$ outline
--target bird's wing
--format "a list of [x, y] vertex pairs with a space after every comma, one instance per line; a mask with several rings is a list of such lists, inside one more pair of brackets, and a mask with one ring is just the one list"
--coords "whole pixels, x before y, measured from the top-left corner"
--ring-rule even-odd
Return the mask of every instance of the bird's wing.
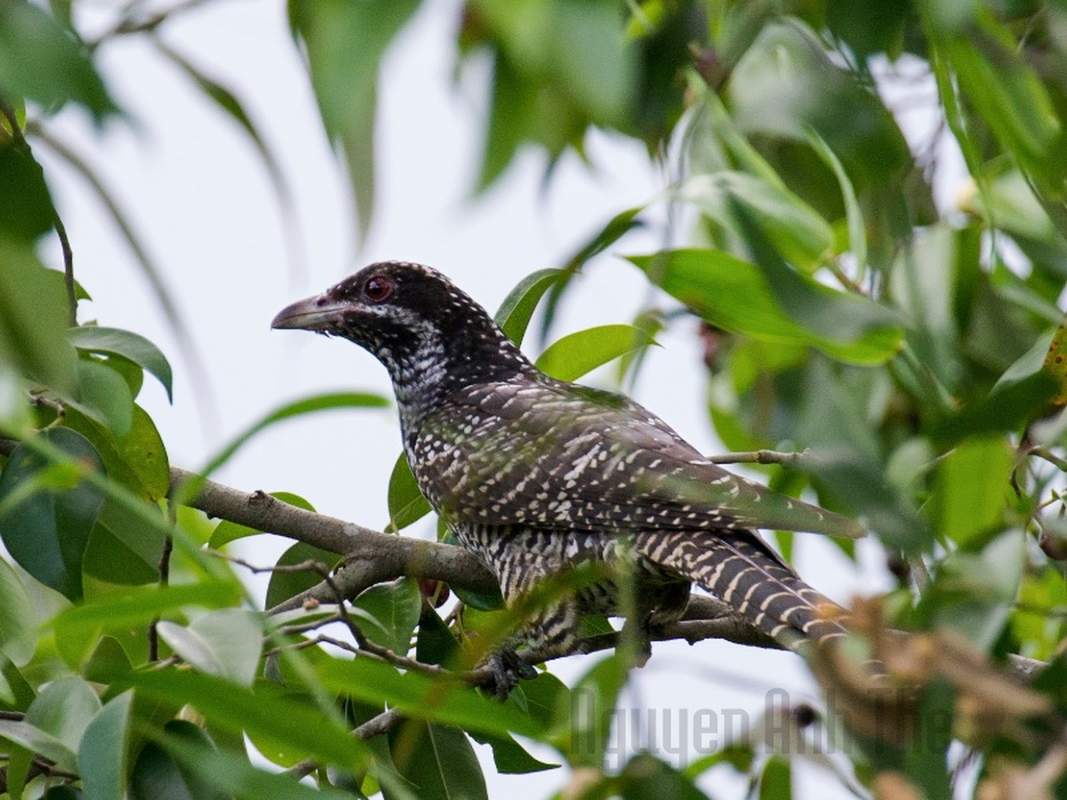
[[[737, 476], [707, 460], [660, 419], [626, 397], [567, 384], [548, 382], [536, 385], [500, 383], [470, 388], [451, 397], [447, 408], [429, 416], [407, 445], [418, 449], [416, 477], [433, 505], [448, 519], [485, 524], [536, 524], [543, 527], [581, 528], [721, 530], [760, 528], [805, 531], [852, 538], [865, 534], [858, 522], [778, 493], [762, 485]], [[491, 418], [507, 424], [486, 424]]]

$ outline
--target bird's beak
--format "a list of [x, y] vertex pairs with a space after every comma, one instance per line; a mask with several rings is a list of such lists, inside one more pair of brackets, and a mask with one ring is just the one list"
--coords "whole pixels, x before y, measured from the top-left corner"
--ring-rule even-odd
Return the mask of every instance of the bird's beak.
[[302, 300], [289, 305], [276, 315], [271, 324], [272, 329], [302, 329], [312, 331], [326, 331], [334, 328], [343, 318], [345, 306], [323, 294]]

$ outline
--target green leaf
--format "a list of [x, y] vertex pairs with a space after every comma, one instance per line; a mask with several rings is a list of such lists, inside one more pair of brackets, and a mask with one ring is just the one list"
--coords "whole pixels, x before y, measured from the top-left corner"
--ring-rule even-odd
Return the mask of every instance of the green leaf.
[[92, 530], [83, 558], [82, 566], [84, 575], [106, 583], [122, 585], [141, 585], [154, 582], [159, 579], [158, 567], [162, 553], [164, 540], [159, 530], [146, 530], [140, 519], [130, 514], [122, 507], [111, 501], [106, 501], [103, 509]]
[[792, 778], [791, 761], [781, 756], [775, 755], [768, 759], [763, 768], [759, 782], [759, 800], [778, 800], [782, 798], [789, 798], [793, 797], [792, 786]]
[[121, 329], [93, 326], [82, 326], [70, 329], [69, 334], [71, 343], [79, 350], [89, 353], [120, 356], [134, 362], [157, 378], [166, 390], [168, 400], [173, 401], [173, 376], [169, 362], [157, 346], [141, 335]]
[[1025, 423], [1041, 415], [1049, 408], [1059, 389], [1059, 383], [1048, 372], [1040, 371], [1017, 381], [1007, 380], [995, 386], [989, 395], [975, 399], [952, 416], [942, 421], [935, 429], [935, 436], [944, 442], [956, 442], [965, 438], [1015, 431]]
[[69, 750], [72, 758], [61, 766], [77, 772], [73, 754], [77, 752], [84, 735], [94, 717], [101, 710], [101, 702], [89, 684], [80, 677], [66, 677], [54, 681], [45, 686], [26, 712], [25, 721], [40, 730], [52, 735]]
[[132, 425], [133, 409], [133, 399], [128, 385], [121, 375], [104, 364], [96, 361], [80, 359], [78, 363], [79, 383], [79, 395], [76, 405], [99, 423], [103, 425], [121, 442], [129, 432]]
[[126, 783], [126, 749], [133, 692], [127, 691], [111, 699], [96, 715], [85, 731], [78, 753], [78, 763], [81, 776], [84, 800], [115, 800], [124, 796]]
[[477, 690], [459, 682], [449, 682], [412, 672], [400, 673], [391, 665], [358, 656], [355, 660], [334, 659], [320, 667], [319, 676], [326, 688], [366, 702], [393, 705], [406, 715], [483, 733], [501, 735], [515, 733], [537, 738], [544, 730], [542, 725], [512, 705], [502, 705], [481, 695]]
[[742, 172], [724, 171], [713, 174], [694, 176], [683, 183], [677, 191], [678, 198], [693, 204], [718, 225], [716, 232], [720, 247], [740, 257], [751, 257], [745, 237], [745, 231], [735, 218], [734, 211], [739, 203], [786, 261], [811, 272], [819, 266], [832, 249], [834, 239], [831, 227], [818, 213], [797, 196], [783, 187]]
[[[159, 744], [176, 763], [169, 765], [157, 763], [142, 767], [143, 794], [134, 794], [134, 800], [153, 800], [165, 796], [151, 792], [163, 781], [170, 786], [189, 787], [189, 800], [221, 800], [228, 797], [255, 798], [283, 798], [287, 800], [352, 800], [352, 794], [327, 786], [311, 787], [283, 774], [273, 774], [253, 767], [243, 755], [235, 756], [217, 750], [191, 731], [172, 722], [166, 726], [167, 736], [159, 738]], [[356, 769], [356, 761], [338, 765], [349, 771]], [[183, 800], [184, 795], [177, 795], [173, 800]], [[136, 787], [139, 777], [135, 771], [134, 780]]]
[[211, 723], [223, 730], [260, 737], [265, 741], [277, 741], [286, 747], [303, 749], [309, 756], [324, 762], [353, 769], [367, 761], [367, 746], [355, 739], [332, 715], [324, 715], [322, 710], [283, 696], [282, 691], [272, 692], [270, 683], [259, 683], [255, 693], [231, 682], [200, 672], [168, 669], [133, 673], [126, 681], [136, 689], [139, 695], [181, 705], [190, 704], [207, 716]]
[[52, 428], [37, 435], [77, 460], [78, 466], [51, 464], [22, 444], [16, 448], [0, 476], [0, 535], [11, 557], [40, 582], [74, 600], [80, 599], [82, 592], [82, 561], [91, 531], [104, 501], [102, 492], [81, 479], [87, 471], [103, 472], [103, 463], [96, 451], [83, 436], [63, 428]]
[[564, 292], [587, 261], [604, 251], [633, 229], [642, 226], [642, 222], [637, 219], [638, 215], [646, 206], [637, 206], [620, 212], [614, 216], [587, 241], [583, 243], [571, 257], [565, 261], [564, 276], [550, 287], [540, 330], [540, 338], [543, 343], [555, 318], [556, 310]]
[[569, 696], [565, 696], [567, 704], [556, 709], [556, 720], [553, 729], [553, 743], [563, 751], [572, 766], [586, 766], [599, 769], [602, 763], [615, 716], [615, 709], [619, 694], [626, 682], [628, 674], [621, 658], [613, 654], [600, 660], [577, 681]]
[[433, 510], [421, 492], [403, 452], [398, 458], [391, 473], [387, 493], [388, 507], [390, 518], [386, 531], [397, 532], [417, 521]]
[[643, 349], [656, 343], [646, 330], [630, 325], [604, 325], [576, 332], [559, 339], [546, 349], [536, 361], [537, 366], [552, 377], [568, 381], [577, 379], [600, 366], [620, 357]]
[[22, 2], [5, 3], [0, 19], [0, 84], [8, 95], [13, 94], [32, 99], [50, 111], [56, 110], [68, 101], [80, 104], [99, 122], [117, 110], [91, 60], [89, 51], [81, 42], [62, 27], [42, 8], [34, 4]]
[[133, 800], [232, 800], [233, 796], [214, 787], [218, 777], [211, 775], [210, 771], [219, 769], [217, 764], [208, 765], [202, 762], [202, 756], [217, 752], [209, 737], [201, 728], [186, 720], [171, 720], [163, 727], [164, 735], [159, 739], [165, 743], [172, 739], [177, 740], [191, 757], [188, 761], [180, 761], [161, 745], [153, 741], [147, 742], [138, 754], [130, 778], [130, 795]]
[[793, 273], [795, 287], [794, 302], [804, 310], [805, 321], [819, 329], [806, 327], [786, 314], [772, 289], [771, 282], [757, 267], [720, 251], [685, 249], [664, 252], [653, 256], [634, 256], [627, 258], [646, 273], [652, 281], [710, 323], [726, 330], [766, 341], [813, 346], [842, 361], [860, 364], [879, 364], [894, 356], [901, 343], [901, 330], [892, 324], [889, 311], [867, 300], [835, 291]]
[[809, 143], [816, 153], [832, 170], [839, 183], [845, 208], [850, 248], [860, 276], [867, 270], [867, 242], [864, 218], [852, 182], [840, 160], [819, 133], [812, 128], [808, 128]]
[[818, 35], [796, 17], [778, 19], [762, 26], [751, 45], [732, 70], [727, 88], [729, 105], [738, 128], [744, 134], [807, 142], [809, 129], [814, 129], [837, 155], [857, 183], [885, 184], [898, 178], [911, 162], [908, 146], [892, 115], [873, 91], [866, 91], [855, 75], [832, 60]]
[[153, 501], [161, 499], [169, 492], [170, 476], [169, 464], [166, 451], [160, 436], [150, 416], [140, 406], [134, 405], [131, 428], [123, 441], [118, 441], [112, 432], [92, 418], [72, 407], [68, 408], [63, 420], [63, 426], [84, 436], [96, 449], [103, 460], [109, 479], [125, 487], [142, 498]]
[[83, 672], [83, 676], [88, 680], [96, 683], [109, 684], [118, 677], [127, 674], [132, 668], [131, 660], [117, 639], [112, 636], [104, 636], [85, 663]]
[[922, 693], [916, 715], [917, 719], [924, 722], [918, 735], [909, 742], [905, 754], [905, 775], [914, 785], [918, 794], [926, 800], [950, 800], [954, 796], [949, 765], [948, 752], [952, 739], [952, 724], [934, 724], [935, 720], [953, 720], [956, 702], [954, 687], [945, 679], [934, 682]]
[[19, 721], [0, 719], [0, 739], [11, 741], [34, 753], [42, 755], [52, 761], [61, 768], [68, 769], [72, 771], [76, 770], [76, 754], [56, 737], [26, 721]]
[[470, 737], [476, 742], [489, 745], [492, 750], [494, 764], [498, 772], [502, 774], [525, 774], [559, 768], [559, 764], [555, 763], [543, 762], [533, 756], [511, 736], [492, 736], [471, 732]]
[[1035, 193], [1033, 186], [1014, 161], [994, 161], [982, 165], [984, 169], [976, 181], [965, 184], [958, 195], [957, 205], [961, 210], [977, 216], [990, 227], [1009, 233], [1032, 258], [1043, 256], [1051, 261], [1062, 261], [1067, 255], [1067, 245]]
[[36, 695], [34, 690], [20, 670], [11, 662], [5, 660], [0, 667], [0, 681], [11, 700], [12, 708], [27, 708], [33, 701]]
[[1063, 153], [1063, 124], [1040, 76], [1019, 51], [1016, 37], [990, 14], [981, 14], [978, 23], [964, 30], [943, 30], [929, 14], [922, 14], [925, 29], [938, 50], [951, 66], [960, 88], [983, 121], [998, 139], [1002, 147], [1014, 157], [1037, 185], [1050, 189], [1054, 196], [1062, 196], [1062, 183], [1067, 162]]
[[620, 127], [627, 126], [637, 75], [634, 49], [624, 44], [624, 18], [614, 0], [551, 0], [535, 3], [516, 3], [505, 0], [482, 0], [472, 3], [467, 28], [479, 39], [488, 39], [493, 45], [492, 91], [485, 151], [477, 189], [485, 189], [503, 173], [524, 140], [542, 144], [553, 162], [570, 146], [581, 153], [585, 133], [590, 125]]
[[122, 378], [127, 385], [131, 396], [136, 399], [143, 387], [145, 370], [132, 361], [121, 356], [112, 355], [97, 358], [102, 361]]
[[411, 637], [420, 615], [422, 606], [422, 599], [416, 579], [406, 578], [391, 583], [372, 586], [363, 592], [351, 602], [350, 614], [372, 642], [385, 647], [400, 655], [406, 655], [410, 647]]
[[433, 609], [426, 609], [419, 619], [415, 656], [418, 661], [430, 664], [447, 665], [459, 651], [459, 643], [456, 637], [441, 618], [437, 611]]
[[28, 433], [35, 428], [31, 416], [31, 407], [26, 401], [26, 381], [12, 366], [4, 361], [4, 355], [0, 344], [0, 426], [12, 434]]
[[[484, 777], [476, 756], [463, 731], [415, 719], [405, 721], [389, 731], [388, 737], [393, 764], [400, 775], [407, 780], [420, 800], [488, 799]], [[383, 794], [389, 800], [393, 795], [387, 791]]]
[[39, 382], [57, 391], [70, 392], [76, 384], [76, 361], [74, 351], [66, 341], [64, 333], [68, 319], [66, 300], [59, 284], [49, 279], [48, 272], [39, 262], [31, 244], [18, 241], [0, 233], [0, 309], [0, 362], [11, 364], [31, 380]]
[[32, 658], [37, 644], [37, 616], [25, 587], [19, 575], [4, 559], [0, 558], [0, 654], [17, 666], [25, 666]]
[[988, 535], [980, 543], [974, 540], [949, 555], [939, 566], [935, 582], [929, 587], [920, 604], [920, 609], [928, 610], [933, 627], [951, 629], [965, 636], [978, 648], [988, 651], [996, 644], [1009, 618], [1026, 565], [1027, 537], [1020, 529], [1010, 529], [991, 539]]
[[528, 275], [514, 287], [499, 308], [494, 318], [497, 324], [515, 344], [520, 345], [539, 302], [546, 292], [566, 277], [568, 273], [559, 269], [543, 269]]
[[[310, 396], [284, 405], [268, 413], [236, 437], [209, 461], [200, 473], [200, 478], [206, 478], [230, 459], [239, 448], [259, 432], [279, 422], [299, 416], [317, 412], [345, 408], [381, 408], [389, 405], [388, 401], [379, 395], [364, 393], [324, 393]], [[193, 489], [188, 486], [183, 488], [183, 493]], [[196, 484], [195, 478], [190, 484]]]
[[240, 585], [212, 581], [203, 581], [198, 583], [163, 587], [157, 586], [139, 587], [106, 596], [94, 602], [70, 608], [57, 615], [52, 621], [57, 647], [66, 662], [73, 665], [80, 664], [103, 631], [116, 631], [121, 636], [127, 636], [130, 630], [143, 629], [158, 616], [178, 613], [185, 605], [213, 608], [231, 606], [243, 600]]
[[[298, 595], [322, 582], [322, 574], [312, 570], [298, 572], [284, 571], [275, 571], [271, 575], [266, 594], [265, 607], [270, 609], [287, 600]], [[281, 567], [292, 566], [310, 561], [320, 562], [327, 570], [332, 570], [342, 558], [339, 554], [326, 551], [302, 542], [297, 542], [288, 548], [278, 560], [276, 566]]]
[[[640, 753], [629, 759], [618, 780], [620, 797], [624, 800], [650, 800], [654, 798], [672, 798], [672, 800], [707, 800], [707, 796], [694, 785], [693, 780], [684, 773], [675, 770], [659, 759], [647, 753]], [[788, 799], [792, 796], [787, 793], [768, 797]]]
[[966, 545], [1001, 524], [1009, 507], [1011, 492], [1010, 477], [1014, 462], [1014, 451], [1005, 437], [986, 437], [968, 438], [942, 459], [937, 468], [930, 508], [937, 532], [960, 545]]
[[141, 483], [150, 500], [159, 500], [167, 496], [170, 488], [170, 472], [169, 461], [163, 441], [152, 419], [144, 409], [134, 404], [131, 428], [121, 447], [121, 454], [129, 468]]
[[241, 686], [251, 687], [258, 665], [263, 643], [263, 623], [260, 613], [243, 609], [228, 608], [206, 613], [196, 618], [187, 627], [163, 619], [157, 623], [158, 635], [185, 661], [206, 673], [227, 679]]
[[418, 0], [366, 0], [354, 3], [347, 0], [290, 0], [288, 8], [293, 31], [305, 44], [312, 85], [326, 131], [331, 141], [339, 144], [346, 157], [348, 172], [359, 216], [361, 232], [365, 235], [370, 226], [374, 197], [374, 134], [376, 115], [378, 72], [385, 50], [419, 6]]
[[0, 195], [0, 230], [14, 241], [32, 243], [51, 229], [56, 213], [41, 166], [34, 158], [29, 146], [25, 141], [8, 136], [0, 123], [0, 184], [6, 188]]

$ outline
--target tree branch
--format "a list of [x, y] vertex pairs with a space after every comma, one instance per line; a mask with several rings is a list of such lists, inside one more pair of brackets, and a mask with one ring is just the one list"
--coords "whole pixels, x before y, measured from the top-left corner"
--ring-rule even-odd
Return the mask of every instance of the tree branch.
[[[284, 536], [345, 556], [345, 562], [333, 579], [342, 596], [351, 598], [371, 585], [402, 576], [433, 578], [481, 592], [493, 592], [498, 590], [496, 579], [476, 557], [461, 548], [378, 532], [340, 519], [307, 511], [283, 502], [260, 491], [245, 493], [212, 481], [202, 480], [186, 470], [171, 468], [171, 496], [185, 482], [196, 479], [199, 485], [193, 497], [183, 498], [187, 504], [213, 517], [225, 519], [259, 530]], [[308, 598], [330, 603], [335, 597], [333, 589], [323, 583], [310, 591], [275, 608], [274, 612], [298, 607]]]
[[[197, 480], [198, 492], [183, 501], [213, 517], [220, 518], [304, 542], [344, 556], [346, 560], [334, 575], [307, 591], [269, 610], [270, 614], [301, 607], [307, 600], [334, 604], [339, 597], [352, 598], [371, 585], [404, 576], [431, 578], [479, 592], [492, 592], [499, 589], [495, 578], [476, 557], [461, 548], [386, 534], [335, 518], [297, 508], [259, 491], [247, 493], [199, 477], [176, 466], [171, 469], [172, 496], [186, 481]], [[752, 626], [726, 603], [708, 595], [692, 594], [684, 618], [651, 633], [654, 641], [682, 639], [691, 644], [707, 639], [719, 639], [747, 646], [781, 649], [780, 645]], [[1010, 671], [1026, 682], [1045, 664], [1015, 655], [1010, 662]], [[591, 652], [616, 646], [616, 637], [610, 634], [581, 641], [580, 652]], [[534, 663], [574, 654], [570, 652], [528, 653]], [[18, 442], [0, 438], [0, 454], [10, 454]]]

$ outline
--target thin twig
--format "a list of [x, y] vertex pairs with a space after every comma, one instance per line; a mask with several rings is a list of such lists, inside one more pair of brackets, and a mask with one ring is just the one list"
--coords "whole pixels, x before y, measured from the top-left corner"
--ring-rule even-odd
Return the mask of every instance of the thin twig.
[[113, 38], [123, 35], [154, 32], [160, 25], [177, 15], [196, 8], [208, 0], [186, 0], [169, 8], [138, 18], [134, 12], [138, 9], [136, 5], [122, 15], [115, 25], [85, 44], [92, 50]]
[[1043, 447], [1032, 447], [1027, 451], [1027, 455], [1034, 455], [1050, 463], [1062, 471], [1067, 472], [1067, 460], [1057, 455], [1047, 448]]
[[811, 457], [811, 449], [806, 449], [800, 452], [782, 452], [762, 449], [756, 451], [742, 452], [708, 456], [707, 460], [716, 464], [752, 463], [763, 464], [777, 464], [788, 467], [795, 467]]
[[[389, 709], [379, 714], [352, 730], [352, 735], [356, 738], [364, 741], [389, 731], [404, 719], [403, 715], [395, 709]], [[298, 779], [305, 777], [315, 771], [321, 765], [316, 761], [307, 758], [282, 773]]]
[[53, 226], [59, 239], [63, 256], [64, 270], [64, 282], [66, 290], [68, 307], [68, 327], [77, 327], [77, 303], [78, 303], [73, 263], [73, 252], [66, 229], [56, 209], [53, 205]]

